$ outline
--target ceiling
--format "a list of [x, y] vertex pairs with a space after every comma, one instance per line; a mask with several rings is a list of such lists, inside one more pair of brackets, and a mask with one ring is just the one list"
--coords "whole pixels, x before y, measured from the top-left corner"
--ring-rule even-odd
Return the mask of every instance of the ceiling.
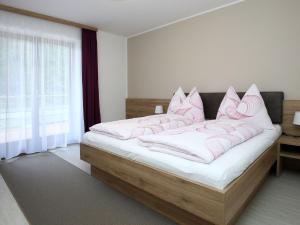
[[0, 3], [15, 7], [32, 11], [92, 26], [102, 30], [126, 36], [132, 36], [178, 20], [228, 5], [233, 3], [240, 2], [240, 0], [0, 0]]

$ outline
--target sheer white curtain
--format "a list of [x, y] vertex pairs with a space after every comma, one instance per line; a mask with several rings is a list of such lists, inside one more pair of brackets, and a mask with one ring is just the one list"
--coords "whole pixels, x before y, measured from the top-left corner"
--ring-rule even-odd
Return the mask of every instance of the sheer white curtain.
[[79, 143], [83, 132], [82, 99], [81, 72], [81, 33], [80, 29], [75, 28], [20, 15], [0, 11], [0, 157], [9, 159], [22, 153], [32, 153], [65, 146], [70, 143]]

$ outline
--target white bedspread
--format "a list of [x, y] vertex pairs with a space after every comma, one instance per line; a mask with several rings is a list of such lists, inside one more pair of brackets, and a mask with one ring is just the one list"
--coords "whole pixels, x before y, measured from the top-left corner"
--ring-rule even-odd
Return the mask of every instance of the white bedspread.
[[138, 137], [142, 135], [156, 134], [167, 130], [174, 129], [182, 127], [187, 126], [193, 123], [193, 120], [192, 120], [180, 115], [168, 114], [163, 114], [159, 115], [153, 115], [144, 117], [129, 119], [110, 122], [102, 123], [97, 124], [89, 128], [93, 132], [98, 133], [115, 138], [119, 139], [124, 140], [130, 139]]
[[234, 147], [225, 154], [221, 156], [210, 164], [206, 164], [195, 162], [174, 156], [169, 155], [162, 153], [149, 151], [147, 148], [140, 146], [137, 139], [124, 140], [120, 140], [99, 134], [89, 132], [84, 135], [83, 143], [93, 147], [97, 147], [132, 160], [144, 163], [156, 168], [167, 171], [181, 177], [213, 187], [222, 190], [231, 182], [240, 175], [248, 168], [250, 164], [256, 160], [264, 151], [274, 143], [281, 133], [281, 128], [279, 125], [275, 125], [275, 130], [266, 130], [262, 133], [241, 144]]
[[146, 147], [150, 150], [172, 155], [194, 161], [204, 163], [210, 163], [235, 146], [242, 143], [263, 132], [263, 129], [253, 124], [247, 123], [242, 121], [226, 119], [227, 120], [213, 120], [195, 124], [181, 128], [165, 131], [155, 135], [150, 135], [140, 136], [139, 139], [141, 145]]

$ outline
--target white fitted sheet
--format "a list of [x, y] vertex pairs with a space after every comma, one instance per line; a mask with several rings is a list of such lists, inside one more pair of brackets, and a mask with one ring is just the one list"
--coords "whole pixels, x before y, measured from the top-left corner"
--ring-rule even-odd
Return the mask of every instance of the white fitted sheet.
[[120, 156], [152, 166], [184, 178], [222, 190], [223, 189], [236, 178], [242, 174], [264, 151], [274, 143], [281, 133], [281, 128], [279, 125], [275, 125], [273, 130], [267, 130], [255, 137], [231, 149], [210, 164], [205, 164], [191, 161], [167, 154], [151, 151], [146, 148], [139, 145], [137, 139], [125, 140], [119, 140], [114, 138], [91, 132], [88, 132], [84, 135], [82, 143], [94, 147], [116, 154]]

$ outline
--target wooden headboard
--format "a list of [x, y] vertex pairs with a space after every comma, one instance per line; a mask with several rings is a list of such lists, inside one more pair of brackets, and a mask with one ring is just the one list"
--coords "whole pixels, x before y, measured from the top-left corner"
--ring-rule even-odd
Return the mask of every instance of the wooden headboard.
[[166, 112], [170, 101], [169, 99], [143, 99], [133, 98], [130, 98], [126, 99], [126, 117], [127, 119], [146, 116], [152, 115], [154, 114], [155, 106], [158, 105], [162, 105], [163, 107], [163, 111]]
[[[137, 99], [129, 98], [126, 102], [126, 118], [142, 117], [141, 116], [153, 115], [154, 111], [156, 105], [163, 105], [164, 111], [165, 113], [167, 110], [167, 108], [170, 101], [169, 99]], [[262, 97], [264, 100], [267, 109], [271, 119], [273, 123], [280, 124], [282, 123], [283, 106], [284, 92], [261, 92]], [[200, 93], [203, 102], [205, 118], [208, 119], [215, 119], [220, 105], [224, 97], [225, 93]], [[241, 97], [245, 94], [242, 92], [237, 93]]]
[[[128, 98], [126, 101], [126, 118], [132, 118], [153, 115], [154, 111], [156, 105], [162, 105], [164, 109], [164, 112], [166, 112], [169, 104], [170, 99], [142, 99]], [[283, 103], [283, 116], [282, 125], [283, 133], [287, 135], [296, 136], [300, 136], [300, 126], [297, 126], [293, 125], [293, 120], [294, 114], [296, 111], [300, 111], [300, 100], [284, 100]]]
[[296, 136], [300, 136], [300, 126], [297, 126], [293, 125], [293, 122], [294, 114], [296, 111], [300, 111], [300, 100], [286, 100], [284, 101], [283, 110], [283, 121], [282, 125], [283, 133], [287, 135]]

